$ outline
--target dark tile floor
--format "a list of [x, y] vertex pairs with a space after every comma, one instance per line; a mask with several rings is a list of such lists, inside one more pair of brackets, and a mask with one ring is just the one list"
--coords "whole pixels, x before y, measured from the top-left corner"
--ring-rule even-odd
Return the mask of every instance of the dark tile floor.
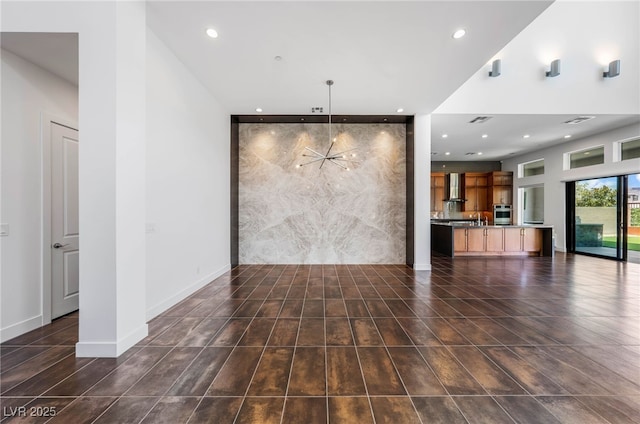
[[1, 394], [3, 422], [100, 423], [395, 423], [640, 423], [640, 265], [562, 254], [554, 258], [433, 258], [433, 272], [414, 272], [405, 266], [239, 266], [149, 323], [150, 335], [118, 359], [74, 358], [74, 346], [77, 336], [77, 315], [72, 315], [1, 345]]

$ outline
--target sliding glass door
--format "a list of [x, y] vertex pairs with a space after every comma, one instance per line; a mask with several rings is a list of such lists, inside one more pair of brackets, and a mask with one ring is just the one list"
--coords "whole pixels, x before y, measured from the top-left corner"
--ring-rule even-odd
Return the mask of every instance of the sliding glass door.
[[[640, 225], [640, 216], [638, 212], [632, 212], [632, 208], [640, 208], [640, 202], [636, 205], [631, 201], [633, 192], [640, 196], [640, 182], [637, 175], [588, 179], [567, 183], [567, 231], [568, 250], [572, 252], [621, 260], [631, 259], [635, 262], [640, 256], [635, 250], [629, 251], [638, 247], [634, 234], [636, 225]], [[628, 183], [631, 180], [632, 185], [630, 190]]]
[[627, 200], [626, 221], [626, 231], [627, 261], [635, 263], [640, 263], [640, 174], [628, 175], [627, 184], [627, 192], [625, 196]]

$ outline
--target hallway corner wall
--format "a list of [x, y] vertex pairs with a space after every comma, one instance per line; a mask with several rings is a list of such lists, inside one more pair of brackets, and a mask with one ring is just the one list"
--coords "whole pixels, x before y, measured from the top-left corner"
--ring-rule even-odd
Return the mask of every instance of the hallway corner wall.
[[229, 116], [207, 89], [201, 84], [154, 33], [148, 28], [147, 39], [147, 200], [147, 319], [153, 318], [230, 269], [230, 211]]

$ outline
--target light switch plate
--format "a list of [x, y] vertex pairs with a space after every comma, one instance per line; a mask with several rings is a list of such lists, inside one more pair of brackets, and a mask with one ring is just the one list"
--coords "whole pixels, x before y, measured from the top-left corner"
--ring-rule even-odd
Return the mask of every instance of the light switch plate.
[[9, 224], [5, 223], [1, 223], [3, 224], [0, 224], [0, 236], [8, 236], [9, 234]]

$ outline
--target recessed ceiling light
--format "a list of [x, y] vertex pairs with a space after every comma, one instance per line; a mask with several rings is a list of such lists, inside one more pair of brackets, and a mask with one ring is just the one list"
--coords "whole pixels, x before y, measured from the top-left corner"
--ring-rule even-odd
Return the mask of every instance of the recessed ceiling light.
[[483, 139], [488, 138], [488, 135], [486, 134], [484, 134], [481, 136]]
[[215, 29], [211, 28], [209, 28], [206, 30], [206, 34], [211, 38], [218, 38], [218, 33]]
[[567, 134], [569, 135], [565, 135], [564, 138], [566, 139], [571, 138], [571, 135]]
[[447, 138], [448, 136], [448, 134], [442, 134], [441, 138], [442, 137], [443, 138]]
[[525, 139], [530, 138], [530, 135], [528, 134], [524, 134], [526, 135], [523, 135], [524, 140]]
[[483, 152], [478, 152], [477, 155], [483, 155]]
[[448, 155], [446, 156], [450, 155], [450, 152], [445, 152], [445, 155]]
[[263, 112], [263, 109], [259, 107], [254, 110], [259, 113]]
[[395, 111], [398, 113], [400, 113], [404, 112], [404, 109], [403, 108], [399, 108]]
[[464, 29], [459, 29], [455, 31], [452, 36], [455, 39], [459, 39], [465, 36], [466, 32], [466, 30]]
[[277, 61], [281, 61], [282, 59], [282, 57], [278, 55], [274, 57], [274, 60]]

